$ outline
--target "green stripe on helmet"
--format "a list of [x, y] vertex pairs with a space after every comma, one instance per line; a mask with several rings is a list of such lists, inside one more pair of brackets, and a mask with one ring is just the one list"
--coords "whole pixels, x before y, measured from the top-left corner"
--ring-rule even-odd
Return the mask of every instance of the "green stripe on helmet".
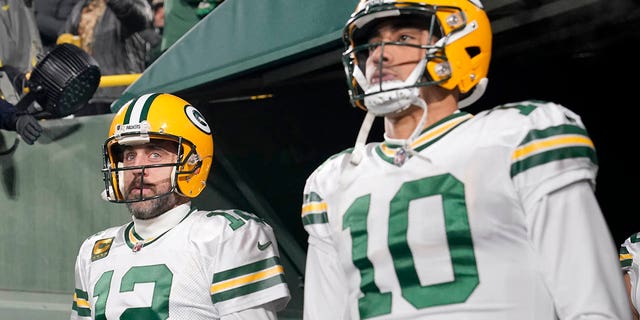
[[123, 120], [123, 124], [139, 123], [147, 119], [148, 114], [151, 106], [156, 97], [160, 96], [160, 93], [154, 93], [152, 94], [146, 94], [139, 97], [132, 101], [127, 109], [125, 116]]

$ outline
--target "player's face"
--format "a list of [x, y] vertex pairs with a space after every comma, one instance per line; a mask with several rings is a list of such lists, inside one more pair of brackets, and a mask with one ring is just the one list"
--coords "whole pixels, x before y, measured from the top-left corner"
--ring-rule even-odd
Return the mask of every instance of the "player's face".
[[[166, 193], [171, 189], [171, 174], [174, 166], [162, 166], [164, 167], [142, 168], [123, 171], [124, 177], [124, 192], [127, 199], [147, 198]], [[156, 165], [174, 163], [178, 160], [176, 144], [170, 141], [154, 140], [148, 144], [126, 147], [123, 153], [123, 165], [126, 167]], [[177, 204], [177, 197], [175, 193], [170, 194], [170, 195], [150, 200], [128, 203], [127, 206], [129, 210], [136, 218], [143, 219], [149, 219], [160, 215], [173, 207]]]
[[[425, 49], [401, 45], [390, 44], [371, 46], [366, 62], [365, 74], [369, 83], [374, 84], [386, 81], [397, 80], [402, 81], [406, 80], [417, 64], [425, 55]], [[411, 26], [403, 26], [398, 24], [398, 20], [390, 20], [381, 23], [377, 26], [369, 38], [368, 43], [373, 44], [383, 42], [397, 42], [414, 45], [425, 45], [429, 39], [429, 32], [423, 28]]]

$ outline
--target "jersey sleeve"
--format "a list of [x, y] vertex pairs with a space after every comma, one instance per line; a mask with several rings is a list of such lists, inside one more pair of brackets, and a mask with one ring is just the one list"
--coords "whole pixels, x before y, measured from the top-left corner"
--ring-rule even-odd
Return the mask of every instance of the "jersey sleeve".
[[[517, 133], [511, 156], [510, 174], [515, 186], [524, 202], [534, 202], [543, 196], [578, 181], [587, 180], [595, 189], [595, 181], [598, 168], [596, 149], [580, 117], [569, 109], [557, 104], [538, 101], [527, 101], [498, 107], [502, 109], [511, 109], [510, 116], [517, 112]], [[503, 131], [509, 132], [514, 130], [513, 125]]]
[[90, 280], [89, 279], [89, 267], [92, 260], [98, 259], [110, 250], [114, 240], [114, 235], [120, 227], [113, 227], [97, 233], [84, 240], [80, 247], [75, 263], [75, 285], [72, 304], [71, 320], [79, 320], [92, 319], [92, 313], [93, 307], [90, 302], [89, 291]]
[[619, 254], [620, 266], [623, 272], [629, 272], [632, 268], [634, 261], [635, 261], [637, 265], [638, 258], [636, 254], [640, 249], [640, 233], [635, 233], [625, 240], [620, 246], [619, 250]]
[[632, 306], [636, 310], [638, 310], [638, 306], [640, 302], [640, 288], [638, 288], [640, 279], [639, 263], [640, 243], [640, 232], [638, 233], [634, 233], [621, 244], [619, 252], [620, 266], [623, 272], [629, 276], [629, 293]]
[[317, 168], [307, 179], [303, 193], [303, 200], [301, 212], [301, 217], [303, 226], [310, 236], [315, 238], [328, 240], [330, 233], [330, 229], [327, 212], [327, 202], [325, 199], [325, 190], [334, 189], [339, 181], [340, 172], [344, 172], [342, 169], [350, 159], [352, 148], [332, 156]]
[[347, 295], [346, 280], [339, 263], [336, 252], [330, 244], [319, 239], [309, 235], [304, 285], [305, 283], [304, 298], [304, 320], [311, 320], [338, 319], [343, 319], [347, 311]]
[[330, 187], [336, 180], [328, 176], [336, 172], [335, 166], [339, 166], [349, 157], [342, 157], [338, 155], [331, 158], [312, 173], [307, 180], [303, 193], [302, 216], [302, 223], [309, 235], [304, 285], [304, 320], [342, 319], [346, 313], [348, 292], [346, 286], [346, 278], [339, 264], [338, 254], [334, 246], [327, 211], [327, 205], [323, 191]]
[[499, 107], [514, 121], [502, 130], [511, 138], [510, 174], [515, 188], [522, 199], [528, 234], [533, 249], [539, 257], [537, 266], [554, 300], [559, 319], [630, 319], [629, 309], [626, 303], [624, 284], [617, 265], [615, 245], [594, 194], [595, 182], [598, 166], [595, 148], [580, 117], [567, 108], [557, 104], [538, 101], [527, 101]]
[[90, 254], [87, 249], [89, 245], [89, 240], [87, 239], [82, 244], [77, 256], [75, 263], [75, 286], [73, 295], [72, 310], [70, 320], [91, 319], [91, 307], [89, 301], [87, 283], [86, 279], [87, 265], [88, 262], [86, 258], [87, 254]]
[[542, 275], [553, 297], [558, 311], [559, 319], [631, 319], [623, 279], [620, 275], [614, 242], [591, 188], [585, 180], [562, 188], [540, 199], [535, 206], [526, 209], [529, 234], [533, 249], [539, 256], [539, 267]]
[[284, 308], [291, 297], [284, 276], [284, 270], [280, 260], [276, 238], [270, 225], [255, 215], [238, 210], [211, 211], [204, 216], [203, 226], [213, 221], [222, 228], [218, 237], [208, 236], [212, 233], [205, 228], [200, 228], [197, 232], [201, 238], [202, 250], [213, 258], [205, 268], [209, 268], [212, 276], [210, 289], [211, 301], [219, 311], [221, 316], [267, 304], [273, 304], [269, 307], [277, 311]]

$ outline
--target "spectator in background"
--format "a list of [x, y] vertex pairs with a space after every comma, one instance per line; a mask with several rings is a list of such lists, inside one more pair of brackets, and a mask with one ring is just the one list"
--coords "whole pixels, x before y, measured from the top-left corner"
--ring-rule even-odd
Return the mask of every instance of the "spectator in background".
[[147, 57], [148, 65], [157, 59], [162, 53], [161, 46], [162, 37], [164, 29], [165, 22], [164, 21], [164, 0], [153, 0], [151, 4], [152, 4], [153, 16], [153, 29], [158, 36], [158, 41], [153, 43], [153, 44], [150, 48], [149, 53]]
[[37, 62], [37, 57], [43, 53], [43, 49], [42, 44], [36, 23], [31, 0], [0, 0], [0, 71], [4, 71], [10, 79], [19, 94], [21, 94], [26, 74], [31, 71]]
[[42, 52], [42, 44], [35, 21], [31, 0], [0, 0], [0, 76], [9, 78], [11, 85], [0, 85], [0, 129], [14, 131], [28, 144], [33, 144], [40, 136], [42, 128], [34, 117], [28, 114], [19, 114], [14, 105], [7, 100], [7, 96], [16, 97], [22, 94], [26, 74], [31, 71], [37, 62], [37, 58]]
[[224, 1], [222, 0], [167, 0], [164, 6], [164, 16], [165, 26], [163, 33], [161, 48], [162, 52], [166, 51], [173, 44], [203, 18], [220, 4]]
[[[134, 74], [143, 72], [145, 68], [144, 50], [146, 41], [138, 34], [151, 26], [152, 16], [151, 8], [147, 0], [80, 0], [74, 7], [70, 15], [67, 19], [61, 33], [68, 33], [79, 36], [81, 41], [81, 47], [98, 62], [103, 76], [108, 75]], [[95, 114], [109, 113], [111, 103], [119, 98], [126, 86], [118, 86], [116, 87], [103, 87], [98, 89], [86, 107], [82, 108], [76, 116]]]
[[34, 0], [35, 17], [40, 36], [45, 52], [50, 51], [56, 44], [59, 32], [63, 27], [67, 18], [70, 14], [73, 7], [79, 0]]
[[157, 59], [161, 54], [161, 43], [164, 24], [164, 0], [152, 0], [150, 4], [153, 12], [152, 26], [144, 30], [140, 33], [145, 43], [145, 48], [143, 49], [145, 53], [144, 60], [147, 67]]
[[35, 118], [35, 117], [29, 114], [19, 114], [14, 106], [2, 97], [0, 97], [0, 129], [14, 131], [21, 137], [23, 141], [30, 145], [32, 145], [40, 136], [43, 129]]
[[160, 35], [161, 34], [163, 33], [164, 23], [164, 0], [153, 0], [151, 3], [154, 16], [153, 17], [153, 26], [157, 31]]

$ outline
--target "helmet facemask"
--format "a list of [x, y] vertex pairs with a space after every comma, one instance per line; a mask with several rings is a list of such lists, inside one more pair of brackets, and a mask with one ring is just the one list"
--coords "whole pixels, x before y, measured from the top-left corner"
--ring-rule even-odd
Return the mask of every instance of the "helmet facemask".
[[[108, 137], [103, 146], [103, 171], [105, 188], [102, 194], [103, 199], [113, 202], [135, 202], [153, 199], [176, 193], [178, 197], [195, 198], [205, 189], [213, 160], [214, 146], [211, 128], [202, 114], [188, 102], [181, 98], [167, 93], [146, 93], [129, 101], [115, 114], [110, 127]], [[126, 199], [123, 175], [137, 169], [137, 174], [161, 167], [173, 167], [166, 176], [170, 179], [170, 190], [161, 194], [144, 198], [144, 194], [133, 199]], [[158, 162], [148, 159], [153, 164], [142, 167], [124, 167], [123, 164], [135, 164], [121, 161], [123, 148], [155, 142], [159, 147], [177, 155], [176, 160], [172, 159], [157, 158]], [[170, 141], [173, 145], [169, 146]]]
[[[486, 77], [491, 54], [491, 30], [489, 21], [479, 1], [424, 0], [384, 1], [362, 0], [346, 25], [343, 34], [343, 39], [346, 49], [343, 55], [343, 60], [351, 102], [355, 106], [378, 115], [383, 115], [393, 111], [394, 107], [380, 108], [378, 100], [387, 104], [392, 100], [407, 99], [420, 91], [416, 90], [401, 92], [401, 90], [428, 86], [438, 86], [448, 90], [458, 90], [461, 96], [459, 108], [466, 107], [481, 97], [486, 87], [487, 81]], [[410, 22], [414, 20], [419, 22], [416, 27], [424, 28], [434, 40], [421, 47], [426, 51], [422, 61], [418, 65], [418, 69], [421, 65], [425, 67], [403, 83], [387, 84], [372, 86], [366, 81], [364, 64], [371, 46], [380, 46], [401, 45], [389, 42], [373, 44], [367, 43], [373, 29], [382, 20], [393, 18]], [[376, 99], [368, 99], [372, 95], [384, 95]], [[389, 95], [393, 90], [399, 93]]]
[[[377, 5], [374, 10], [362, 12], [351, 19], [347, 24], [344, 41], [347, 45], [347, 49], [343, 54], [343, 61], [352, 104], [370, 112], [377, 116], [384, 116], [388, 114], [404, 110], [411, 105], [425, 106], [426, 104], [420, 96], [420, 87], [438, 84], [448, 79], [450, 72], [438, 78], [433, 77], [428, 71], [427, 65], [437, 63], [444, 65], [448, 65], [444, 51], [442, 33], [438, 20], [435, 14], [436, 10], [433, 6], [410, 6], [400, 9], [392, 4]], [[382, 79], [384, 51], [391, 46], [402, 46], [424, 51], [422, 58], [416, 61], [416, 65], [406, 80], [381, 81], [373, 84], [367, 78], [366, 64], [371, 54], [380, 55], [376, 72], [379, 72], [378, 79]], [[412, 27], [427, 30], [429, 37], [426, 43], [415, 44], [398, 41], [389, 41], [369, 43], [373, 30], [383, 22], [394, 19], [392, 23], [395, 28]], [[450, 70], [441, 66], [440, 70]]]
[[[356, 141], [351, 163], [356, 164], [360, 161], [369, 130], [375, 116], [385, 116], [402, 111], [413, 105], [423, 108], [422, 117], [415, 130], [403, 144], [408, 145], [419, 135], [427, 116], [427, 103], [421, 96], [421, 87], [436, 86], [448, 90], [456, 90], [460, 97], [457, 107], [461, 108], [469, 105], [481, 97], [487, 84], [486, 78], [491, 54], [491, 30], [489, 21], [479, 0], [405, 0], [401, 1], [389, 0], [361, 0], [344, 28], [343, 39], [346, 49], [343, 54], [343, 62], [351, 104], [367, 112]], [[371, 59], [370, 63], [378, 63], [368, 53], [379, 54], [380, 64], [376, 67], [377, 79], [383, 79], [382, 64], [386, 47], [403, 45], [425, 52], [405, 81], [383, 81], [373, 84], [368, 80], [366, 67], [367, 59]], [[382, 22], [394, 19], [389, 26], [396, 27], [411, 27], [426, 30], [430, 39], [424, 43], [410, 43], [388, 41], [376, 43], [369, 43], [373, 33]]]
[[[180, 191], [179, 181], [190, 180], [192, 175], [198, 171], [202, 164], [193, 144], [183, 138], [161, 133], [140, 132], [142, 133], [127, 133], [115, 135], [107, 140], [103, 148], [104, 152], [104, 161], [103, 172], [105, 184], [106, 196], [107, 201], [122, 203], [129, 203], [157, 199], [175, 193], [181, 196], [186, 196]], [[148, 143], [154, 140], [161, 140], [174, 142], [177, 155], [177, 162], [150, 164], [135, 166], [123, 166], [123, 151], [126, 145], [138, 145]], [[162, 167], [173, 167], [169, 177], [171, 181], [169, 190], [163, 193], [150, 196], [144, 196], [142, 188], [145, 184], [145, 173], [149, 170]], [[138, 171], [140, 191], [138, 196], [127, 194], [124, 178], [125, 173]]]

